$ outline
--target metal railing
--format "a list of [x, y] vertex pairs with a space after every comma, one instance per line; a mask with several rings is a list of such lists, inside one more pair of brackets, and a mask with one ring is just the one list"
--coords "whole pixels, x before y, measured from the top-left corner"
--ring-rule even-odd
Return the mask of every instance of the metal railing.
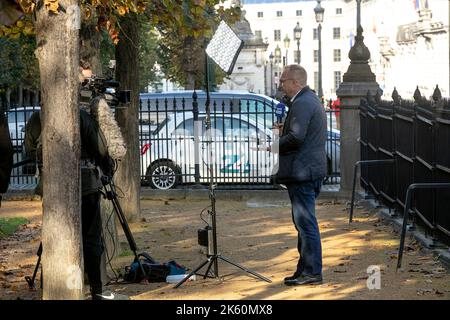
[[[197, 97], [192, 95], [178, 98], [155, 98], [147, 96], [140, 101], [139, 114], [139, 145], [141, 156], [141, 184], [163, 189], [171, 187], [199, 185], [207, 182], [210, 167], [219, 188], [258, 188], [262, 189], [278, 187], [274, 183], [273, 176], [277, 160], [276, 155], [266, 151], [266, 147], [272, 144], [274, 136], [271, 125], [276, 121], [275, 108], [277, 101], [259, 96], [233, 94], [229, 97], [225, 94], [211, 97], [211, 136], [205, 130], [206, 117], [203, 97], [200, 92]], [[326, 146], [328, 165], [328, 174], [325, 184], [337, 184], [340, 180], [339, 162], [340, 158], [340, 133], [337, 129], [336, 110], [327, 110], [328, 135]], [[37, 107], [18, 107], [10, 109], [7, 113], [12, 141], [15, 148], [14, 160], [15, 164], [24, 158], [23, 140], [27, 121], [33, 112], [41, 109]], [[13, 169], [11, 182], [15, 187], [32, 186], [37, 183], [34, 164]]]
[[[373, 194], [382, 202], [399, 213], [405, 211], [408, 188], [413, 185], [426, 184], [450, 183], [450, 150], [448, 146], [450, 142], [450, 101], [442, 98], [437, 86], [431, 100], [424, 99], [417, 88], [414, 97], [414, 101], [402, 100], [395, 89], [392, 95], [394, 101], [382, 101], [378, 95], [374, 97], [368, 94], [367, 98], [362, 100], [360, 108], [361, 128], [361, 162], [380, 162], [369, 166], [361, 167], [361, 186], [367, 191]], [[411, 212], [410, 217], [422, 225], [426, 232], [433, 235], [433, 240], [441, 240], [450, 244], [450, 219], [448, 219], [450, 190], [422, 189], [415, 192], [414, 201], [410, 204]], [[382, 163], [394, 163], [386, 165]]]

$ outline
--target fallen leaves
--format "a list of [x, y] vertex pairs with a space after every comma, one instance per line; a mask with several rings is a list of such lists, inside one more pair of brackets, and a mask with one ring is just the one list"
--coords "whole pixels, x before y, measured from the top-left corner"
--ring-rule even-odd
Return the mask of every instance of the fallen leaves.
[[441, 295], [445, 294], [441, 291], [437, 289], [421, 288], [422, 289], [418, 289], [416, 292], [417, 295], [425, 295], [429, 293], [437, 295]]

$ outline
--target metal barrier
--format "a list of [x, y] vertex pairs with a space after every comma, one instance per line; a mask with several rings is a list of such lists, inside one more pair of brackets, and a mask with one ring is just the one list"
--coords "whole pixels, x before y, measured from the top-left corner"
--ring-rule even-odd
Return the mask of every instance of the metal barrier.
[[[363, 99], [360, 106], [361, 128], [361, 161], [355, 164], [355, 180], [357, 165], [370, 162], [371, 166], [362, 166], [360, 184], [367, 191], [375, 195], [377, 199], [385, 203], [388, 207], [400, 212], [404, 211], [407, 205], [408, 198], [407, 191], [411, 186], [423, 185], [428, 186], [443, 183], [450, 183], [450, 122], [450, 100], [441, 99], [439, 90], [437, 86], [432, 100], [425, 100], [417, 88], [414, 97], [415, 101], [402, 101], [394, 89], [393, 102], [382, 101], [369, 95], [367, 99]], [[407, 213], [412, 217], [425, 228], [426, 232], [446, 243], [450, 243], [450, 205], [448, 200], [450, 196], [450, 190], [435, 188], [420, 188], [415, 193], [414, 201], [408, 204], [412, 211]], [[353, 216], [353, 206], [354, 198], [352, 198], [349, 222]]]
[[[141, 94], [139, 113], [139, 145], [141, 157], [141, 183], [155, 188], [166, 189], [180, 185], [189, 186], [207, 183], [208, 175], [208, 166], [212, 166], [215, 178], [219, 188], [258, 188], [263, 189], [275, 187], [273, 179], [277, 164], [277, 156], [266, 151], [267, 146], [271, 145], [275, 137], [271, 125], [276, 121], [275, 108], [277, 101], [261, 95], [234, 93], [212, 93], [211, 98], [211, 118], [213, 159], [209, 159], [206, 151], [205, 118], [205, 98], [202, 92], [169, 98], [163, 94]], [[327, 124], [329, 128], [326, 144], [328, 167], [328, 174], [325, 184], [337, 184], [340, 180], [340, 131], [336, 129], [336, 110], [327, 110]], [[18, 162], [24, 159], [23, 141], [27, 119], [40, 107], [15, 107], [8, 111], [8, 117], [10, 132], [15, 149], [14, 162]], [[37, 182], [35, 165], [32, 164], [13, 169], [11, 183], [17, 187], [34, 186]]]
[[[277, 164], [277, 156], [265, 150], [276, 139], [271, 125], [276, 121], [275, 111], [276, 101], [246, 94], [240, 95], [235, 93], [211, 95], [212, 154], [208, 154], [205, 127], [205, 110], [203, 97], [199, 94], [171, 99], [148, 95], [142, 98], [140, 107], [141, 169], [143, 183], [154, 188], [165, 189], [173, 188], [179, 185], [195, 185], [208, 183], [209, 166], [211, 168], [219, 188], [274, 188], [274, 177]], [[334, 184], [339, 182], [340, 132], [336, 129], [335, 110], [327, 111], [329, 128], [326, 146], [328, 161], [328, 176], [325, 183]]]

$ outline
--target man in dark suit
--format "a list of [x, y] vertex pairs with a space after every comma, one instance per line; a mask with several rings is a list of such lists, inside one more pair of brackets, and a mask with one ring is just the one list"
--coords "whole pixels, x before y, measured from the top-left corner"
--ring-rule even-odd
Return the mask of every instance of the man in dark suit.
[[0, 108], [0, 207], [1, 203], [2, 194], [6, 192], [8, 188], [13, 162], [13, 149], [9, 133], [8, 123], [6, 118], [2, 110]]
[[286, 185], [291, 200], [293, 221], [298, 233], [298, 249], [300, 256], [295, 273], [291, 276], [284, 279], [285, 285], [299, 285], [320, 283], [322, 279], [322, 255], [320, 234], [315, 212], [315, 200], [319, 194], [327, 170], [325, 145], [326, 141], [326, 115], [323, 107], [318, 97], [307, 85], [307, 74], [304, 68], [298, 65], [290, 65], [285, 67], [280, 79], [281, 89], [289, 99], [289, 110], [284, 124], [279, 127], [281, 133], [278, 142], [272, 146], [272, 151], [279, 152], [279, 167], [276, 176], [277, 182]]

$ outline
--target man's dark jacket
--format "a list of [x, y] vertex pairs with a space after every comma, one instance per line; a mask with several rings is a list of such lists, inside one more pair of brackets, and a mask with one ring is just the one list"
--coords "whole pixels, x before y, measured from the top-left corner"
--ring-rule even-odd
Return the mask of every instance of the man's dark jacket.
[[0, 112], [0, 193], [6, 193], [10, 179], [11, 172], [13, 163], [13, 149], [9, 133], [9, 129], [8, 125], [7, 120], [3, 112]]
[[325, 111], [316, 94], [306, 85], [298, 94], [295, 98], [289, 109], [279, 141], [279, 166], [277, 174], [277, 183], [302, 182], [311, 181], [325, 178], [327, 171], [326, 151], [325, 147], [327, 131], [326, 116]]

